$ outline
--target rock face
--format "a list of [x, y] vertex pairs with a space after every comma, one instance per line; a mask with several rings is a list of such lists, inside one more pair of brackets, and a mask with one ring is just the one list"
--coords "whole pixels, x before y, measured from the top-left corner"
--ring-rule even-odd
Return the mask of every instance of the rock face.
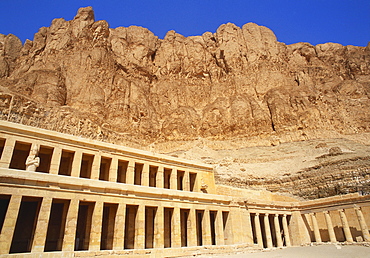
[[[358, 134], [370, 132], [370, 44], [366, 47], [344, 46], [330, 42], [314, 46], [306, 43], [288, 45], [278, 42], [273, 32], [265, 27], [250, 23], [240, 27], [230, 23], [221, 25], [215, 33], [207, 32], [200, 36], [185, 37], [173, 31], [169, 31], [164, 39], [160, 39], [147, 29], [135, 26], [111, 29], [106, 21], [95, 21], [92, 7], [80, 8], [74, 20], [55, 19], [50, 26], [41, 28], [35, 35], [33, 41], [27, 40], [23, 46], [15, 35], [0, 35], [0, 119], [11, 121], [101, 140], [144, 148], [154, 148], [158, 151], [168, 153], [186, 149], [189, 142], [213, 141], [210, 150], [227, 148], [220, 141], [228, 141], [229, 148], [252, 145], [269, 145], [349, 134]], [[278, 184], [284, 185], [288, 192], [297, 188], [293, 177], [283, 182], [271, 180], [260, 183], [271, 190]], [[253, 181], [240, 177], [244, 185], [254, 185]], [[321, 195], [313, 191], [306, 195], [316, 197]], [[333, 149], [331, 155], [341, 153]], [[364, 177], [369, 174], [367, 164]], [[368, 159], [360, 158], [368, 164]]]
[[14, 69], [15, 64], [16, 60], [19, 56], [22, 48], [22, 44], [20, 40], [15, 36], [11, 34], [7, 35], [7, 36], [0, 34], [0, 78], [9, 76], [9, 75]]
[[240, 141], [232, 140], [224, 141], [214, 146], [215, 142], [203, 139], [196, 144], [169, 154], [182, 158], [207, 163], [214, 166], [215, 178], [218, 184], [228, 185], [233, 187], [266, 190], [282, 193], [291, 194], [295, 196], [312, 199], [342, 194], [357, 192], [363, 195], [370, 195], [370, 133], [345, 135], [340, 138], [316, 139], [304, 141], [283, 143], [275, 146], [243, 146]]
[[323, 131], [346, 133], [369, 132], [370, 107], [370, 47], [344, 46], [332, 43], [313, 46], [307, 43], [288, 45], [278, 42], [273, 32], [265, 27], [249, 23], [240, 28], [230, 23], [221, 25], [215, 33], [206, 32], [201, 36], [185, 37], [170, 30], [162, 41], [145, 28], [134, 27], [110, 29], [106, 21], [95, 21], [92, 7], [80, 8], [74, 20], [54, 19], [50, 27], [41, 28], [32, 41], [27, 40], [23, 46], [14, 35], [0, 36], [0, 74], [2, 85], [45, 108], [68, 108], [86, 114], [99, 125], [114, 131], [127, 134], [144, 143], [203, 138], [222, 139], [242, 136], [246, 137], [259, 135], [272, 136], [279, 141], [280, 135], [291, 135], [284, 141], [299, 140], [320, 137]]

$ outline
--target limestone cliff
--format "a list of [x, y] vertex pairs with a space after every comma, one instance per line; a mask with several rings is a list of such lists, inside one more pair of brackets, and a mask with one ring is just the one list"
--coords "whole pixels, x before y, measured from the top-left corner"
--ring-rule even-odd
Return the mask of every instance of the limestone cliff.
[[230, 23], [221, 25], [215, 33], [207, 32], [200, 36], [185, 37], [173, 31], [169, 31], [164, 39], [160, 39], [147, 29], [138, 26], [110, 28], [106, 21], [95, 21], [92, 7], [80, 8], [74, 20], [66, 21], [62, 18], [53, 20], [50, 26], [41, 28], [32, 41], [27, 40], [24, 45], [13, 35], [0, 35], [0, 53], [1, 119], [112, 142], [130, 144], [135, 147], [153, 146], [163, 153], [185, 148], [184, 143], [201, 139], [214, 140], [242, 139], [257, 145], [275, 145], [280, 143], [366, 132], [370, 131], [370, 47], [343, 46], [339, 44], [329, 43], [314, 46], [307, 43], [287, 45], [278, 41], [271, 29], [251, 23], [245, 24], [242, 28]]

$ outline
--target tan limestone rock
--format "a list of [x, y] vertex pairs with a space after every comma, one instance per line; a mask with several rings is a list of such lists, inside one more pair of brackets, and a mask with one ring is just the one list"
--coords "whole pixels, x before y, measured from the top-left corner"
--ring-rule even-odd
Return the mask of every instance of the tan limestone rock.
[[[97, 135], [110, 135], [114, 131], [142, 144], [196, 140], [200, 137], [216, 140], [249, 137], [253, 143], [270, 144], [323, 137], [330, 131], [335, 135], [369, 132], [370, 48], [350, 46], [328, 43], [315, 46], [305, 43], [286, 45], [278, 41], [271, 29], [252, 23], [245, 24], [242, 28], [230, 23], [221, 25], [215, 33], [207, 32], [200, 36], [185, 37], [173, 31], [169, 31], [164, 39], [160, 39], [147, 29], [138, 26], [110, 28], [106, 21], [95, 21], [92, 7], [80, 8], [73, 21], [66, 21], [62, 18], [53, 20], [49, 28], [43, 27], [35, 35], [33, 41], [26, 41], [22, 50], [15, 36], [0, 36], [0, 74], [3, 78], [2, 86], [35, 102], [42, 106], [66, 109], [77, 119], [87, 116], [102, 130]], [[38, 118], [41, 128], [48, 118]], [[107, 141], [115, 141], [107, 136]]]

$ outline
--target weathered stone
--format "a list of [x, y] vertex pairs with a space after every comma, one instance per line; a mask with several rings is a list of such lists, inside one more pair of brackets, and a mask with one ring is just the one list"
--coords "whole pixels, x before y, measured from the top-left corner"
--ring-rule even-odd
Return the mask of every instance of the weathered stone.
[[[245, 24], [242, 28], [230, 23], [221, 25], [215, 33], [207, 32], [200, 36], [185, 37], [173, 31], [169, 31], [164, 39], [160, 39], [147, 29], [137, 26], [110, 28], [106, 21], [95, 21], [92, 7], [80, 8], [73, 21], [66, 21], [62, 18], [53, 20], [50, 27], [42, 27], [35, 35], [33, 41], [27, 40], [24, 45], [13, 35], [0, 35], [0, 90], [5, 94], [1, 108], [1, 119], [91, 138], [164, 152], [186, 151], [195, 146], [202, 150], [210, 151], [260, 145], [278, 146], [282, 143], [329, 137], [339, 137], [344, 134], [359, 134], [369, 132], [370, 102], [370, 45], [366, 47], [344, 46], [333, 43], [315, 45], [300, 43], [289, 45], [279, 42], [271, 29], [252, 23]], [[242, 171], [243, 160], [234, 159], [228, 166], [230, 170]], [[245, 182], [245, 176], [227, 176], [223, 173], [219, 178], [235, 178], [235, 182]], [[317, 159], [325, 159], [329, 148]], [[292, 175], [299, 170], [285, 172]]]
[[[221, 25], [215, 34], [207, 32], [201, 36], [185, 37], [171, 30], [162, 41], [147, 29], [135, 26], [110, 29], [105, 21], [95, 21], [92, 7], [80, 8], [74, 20], [55, 19], [49, 28], [42, 28], [35, 35], [33, 42], [27, 41], [21, 51], [14, 35], [1, 37], [7, 58], [0, 60], [1, 76], [10, 78], [15, 85], [14, 91], [27, 95], [41, 103], [52, 103], [59, 106], [67, 105], [73, 109], [96, 116], [100, 124], [107, 123], [120, 132], [129, 133], [139, 139], [153, 142], [161, 139], [182, 140], [195, 139], [200, 136], [221, 139], [238, 136], [252, 136], [258, 134], [279, 134], [301, 131], [304, 139], [312, 137], [306, 134], [305, 130], [314, 130], [316, 138], [323, 129], [344, 133], [368, 132], [369, 103], [370, 53], [367, 48], [328, 43], [315, 46], [305, 43], [286, 45], [277, 41], [273, 32], [265, 27], [249, 23], [240, 28], [230, 23]], [[184, 127], [180, 119], [174, 120], [172, 115], [183, 111], [192, 112]], [[181, 132], [174, 132], [168, 128], [181, 128]]]
[[22, 46], [22, 44], [20, 40], [15, 36], [11, 34], [7, 35], [0, 34], [0, 78], [8, 76], [14, 69], [16, 59], [19, 57]]

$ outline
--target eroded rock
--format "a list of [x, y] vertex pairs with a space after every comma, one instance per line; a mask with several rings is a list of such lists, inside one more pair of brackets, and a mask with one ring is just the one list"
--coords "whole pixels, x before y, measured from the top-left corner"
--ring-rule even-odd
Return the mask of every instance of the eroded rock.
[[[80, 8], [74, 20], [55, 19], [49, 28], [43, 27], [35, 35], [33, 41], [26, 41], [23, 47], [14, 35], [0, 36], [0, 77], [4, 77], [2, 85], [35, 101], [40, 105], [59, 107], [67, 106], [73, 113], [93, 115], [97, 126], [108, 128], [129, 135], [135, 140], [144, 144], [156, 142], [194, 140], [200, 137], [220, 139], [261, 136], [261, 143], [268, 142], [274, 145], [286, 141], [304, 140], [321, 137], [324, 131], [349, 134], [369, 131], [370, 53], [369, 47], [344, 46], [332, 43], [313, 46], [307, 43], [287, 45], [278, 41], [271, 29], [252, 23], [245, 24], [242, 28], [230, 23], [221, 25], [215, 33], [207, 32], [200, 36], [185, 37], [170, 30], [162, 41], [146, 28], [135, 26], [111, 29], [106, 21], [95, 21], [92, 7]], [[266, 136], [273, 140], [265, 141]]]

